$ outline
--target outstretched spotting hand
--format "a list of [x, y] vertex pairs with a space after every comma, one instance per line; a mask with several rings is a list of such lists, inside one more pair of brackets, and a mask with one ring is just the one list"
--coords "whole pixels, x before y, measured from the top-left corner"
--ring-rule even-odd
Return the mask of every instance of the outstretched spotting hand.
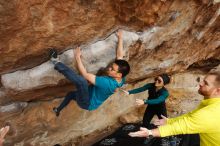
[[136, 99], [136, 105], [137, 105], [139, 106], [144, 105], [144, 101], [141, 99]]
[[159, 126], [166, 125], [167, 123], [168, 118], [162, 115], [161, 114], [162, 119], [158, 119], [153, 122], [154, 125]]
[[131, 131], [128, 135], [132, 137], [148, 137], [149, 136], [148, 133], [148, 129], [143, 127], [140, 127], [140, 131], [132, 132]]
[[119, 88], [119, 89], [127, 95], [129, 95], [129, 92], [123, 89]]
[[2, 146], [2, 143], [3, 145], [5, 135], [7, 134], [10, 128], [9, 126], [6, 126], [0, 129], [0, 146]]

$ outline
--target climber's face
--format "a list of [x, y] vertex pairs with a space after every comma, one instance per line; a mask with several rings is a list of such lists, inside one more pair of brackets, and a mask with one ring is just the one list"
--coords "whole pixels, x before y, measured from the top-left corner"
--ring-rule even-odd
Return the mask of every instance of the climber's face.
[[107, 72], [109, 77], [110, 76], [114, 78], [120, 78], [121, 77], [121, 73], [119, 71], [119, 66], [116, 64], [114, 63], [109, 66]]

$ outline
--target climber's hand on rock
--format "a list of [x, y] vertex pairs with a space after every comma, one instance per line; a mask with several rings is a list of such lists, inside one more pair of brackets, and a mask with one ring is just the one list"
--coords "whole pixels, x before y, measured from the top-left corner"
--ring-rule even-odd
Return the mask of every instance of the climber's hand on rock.
[[81, 51], [80, 47], [78, 47], [75, 49], [75, 53], [74, 51], [76, 59], [79, 59], [81, 56]]
[[122, 38], [123, 35], [122, 30], [119, 29], [117, 32], [118, 33], [116, 33], [118, 38]]

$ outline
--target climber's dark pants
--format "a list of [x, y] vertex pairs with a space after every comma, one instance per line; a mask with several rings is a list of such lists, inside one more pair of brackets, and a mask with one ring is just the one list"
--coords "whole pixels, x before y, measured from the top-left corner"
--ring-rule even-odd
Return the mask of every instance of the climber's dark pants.
[[75, 100], [80, 107], [84, 109], [88, 109], [90, 102], [88, 87], [89, 87], [87, 80], [83, 77], [79, 75], [73, 70], [68, 67], [62, 63], [61, 62], [57, 62], [55, 65], [55, 69], [61, 73], [62, 74], [75, 85], [77, 90], [75, 91], [70, 92], [66, 95], [64, 99], [57, 109], [60, 112], [64, 107], [68, 105], [71, 100]]
[[161, 103], [163, 104], [155, 105], [148, 105], [145, 111], [143, 119], [143, 126], [147, 128], [150, 128], [150, 123], [154, 115], [157, 115], [159, 119], [162, 119], [161, 115], [165, 116], [166, 118], [167, 116], [167, 112], [165, 103]]

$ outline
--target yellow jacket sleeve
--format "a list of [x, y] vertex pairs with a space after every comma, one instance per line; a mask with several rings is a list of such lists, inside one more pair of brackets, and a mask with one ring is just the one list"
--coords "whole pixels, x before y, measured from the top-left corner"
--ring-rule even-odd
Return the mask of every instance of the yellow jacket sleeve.
[[197, 108], [188, 113], [182, 115], [175, 118], [169, 118], [167, 122], [167, 124], [170, 124], [178, 120], [188, 116], [189, 115], [195, 113], [193, 112], [197, 112], [201, 107], [202, 109], [202, 106], [200, 104]]
[[212, 125], [214, 124], [218, 125], [220, 123], [218, 123], [219, 121], [214, 119], [212, 114], [217, 112], [212, 108], [208, 109], [208, 107], [206, 108], [199, 109], [187, 114], [177, 118], [171, 119], [169, 120], [168, 124], [164, 126], [160, 126], [159, 129], [162, 138], [163, 137], [172, 135], [185, 134], [201, 133], [206, 132], [214, 132], [216, 128], [217, 127]]

